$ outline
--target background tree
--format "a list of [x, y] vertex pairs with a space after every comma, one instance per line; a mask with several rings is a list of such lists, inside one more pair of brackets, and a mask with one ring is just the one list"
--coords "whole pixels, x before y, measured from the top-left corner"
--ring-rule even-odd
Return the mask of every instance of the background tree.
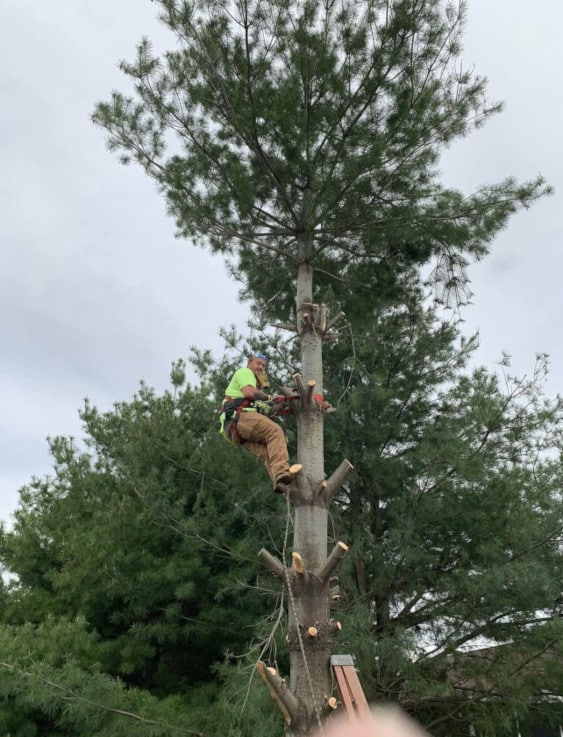
[[[238, 353], [219, 366], [205, 352], [196, 357], [204, 371], [201, 389], [185, 386], [181, 363], [173, 368], [174, 388], [160, 396], [143, 385], [135, 397], [102, 414], [87, 404], [83, 412], [86, 449], [69, 439], [53, 439], [54, 475], [23, 490], [14, 529], [0, 537], [2, 563], [19, 576], [3, 588], [0, 633], [0, 723], [7, 732], [23, 736], [37, 729], [63, 735], [136, 733], [173, 735], [190, 729], [208, 736], [223, 731], [242, 736], [281, 733], [282, 724], [271, 725], [272, 704], [265, 689], [254, 689], [251, 674], [257, 656], [282, 669], [288, 665], [282, 647], [287, 628], [270, 576], [257, 568], [256, 550], [266, 535], [283, 560], [286, 536], [286, 507], [272, 495], [260, 464], [224, 442], [216, 432], [214, 390], [220, 395]], [[336, 615], [343, 622], [342, 647], [355, 654], [368, 700], [397, 700], [437, 734], [466, 734], [472, 723], [481, 734], [503, 735], [503, 725], [534, 716], [533, 699], [561, 684], [561, 548], [560, 478], [561, 402], [543, 398], [544, 361], [532, 377], [500, 384], [494, 373], [466, 368], [476, 342], [460, 342], [459, 326], [439, 320], [421, 299], [376, 314], [374, 330], [355, 335], [354, 327], [326, 352], [328, 388], [340, 407], [329, 426], [327, 462], [345, 450], [358, 469], [337, 497], [331, 517], [331, 539], [347, 538], [353, 545], [340, 577], [341, 598]], [[496, 655], [466, 657], [462, 647], [503, 642]], [[558, 704], [545, 700], [536, 708], [553, 713]], [[238, 336], [226, 336], [241, 350]]]
[[467, 258], [485, 256], [491, 239], [506, 223], [509, 215], [547, 191], [541, 179], [519, 186], [511, 179], [467, 195], [441, 185], [438, 167], [440, 151], [484, 122], [501, 107], [486, 101], [484, 78], [458, 70], [465, 7], [427, 1], [316, 3], [253, 0], [234, 3], [188, 2], [160, 1], [161, 17], [174, 36], [178, 47], [157, 58], [146, 40], [139, 45], [135, 62], [120, 65], [136, 89], [132, 98], [114, 91], [110, 102], [98, 104], [93, 120], [109, 132], [109, 145], [125, 164], [136, 160], [161, 189], [182, 236], [224, 254], [248, 295], [279, 321], [295, 314], [295, 279], [308, 263], [315, 272], [314, 297], [357, 283], [391, 293], [409, 264], [423, 265], [439, 258], [438, 280], [450, 287], [462, 282]]
[[[331, 378], [331, 396], [341, 396], [339, 410], [330, 424], [327, 447], [347, 453], [357, 471], [338, 498], [338, 532], [352, 543], [347, 573], [340, 581], [345, 637], [358, 660], [365, 688], [371, 700], [392, 699], [415, 709], [433, 733], [462, 733], [462, 722], [493, 730], [529, 705], [540, 691], [556, 693], [561, 679], [561, 487], [562, 401], [543, 396], [548, 360], [540, 355], [531, 377], [513, 378], [506, 359], [499, 374], [481, 368], [467, 369], [477, 341], [461, 338], [458, 324], [441, 320], [414, 289], [409, 304], [374, 314], [371, 331], [365, 310], [358, 319], [364, 329], [341, 339], [324, 358]], [[484, 659], [465, 657], [462, 652], [494, 644]], [[542, 704], [549, 713], [554, 704]]]
[[[163, 191], [180, 234], [225, 255], [250, 296], [270, 315], [293, 320], [301, 342], [301, 373], [323, 391], [322, 340], [327, 328], [326, 314], [318, 298], [330, 287], [340, 308], [359, 280], [364, 290], [382, 288], [392, 299], [405, 271], [436, 260], [435, 277], [442, 288], [459, 295], [468, 258], [484, 256], [491, 239], [518, 207], [526, 206], [547, 190], [540, 179], [520, 186], [510, 179], [467, 196], [439, 184], [437, 168], [440, 149], [484, 122], [497, 107], [487, 105], [483, 80], [457, 67], [464, 6], [410, 0], [328, 3], [251, 0], [234, 3], [192, 2], [161, 0], [162, 18], [176, 36], [178, 48], [157, 59], [146, 40], [139, 47], [136, 62], [121, 66], [135, 85], [135, 97], [114, 93], [111, 102], [99, 104], [93, 119], [109, 131], [109, 146], [120, 151], [123, 161], [137, 160]], [[290, 639], [292, 688], [298, 700], [291, 716], [293, 731], [307, 732], [330, 688], [328, 665], [331, 641], [327, 610], [329, 591], [321, 572], [326, 558], [327, 497], [316, 493], [324, 478], [323, 419], [320, 413], [302, 410], [298, 417], [298, 459], [306, 469], [293, 500], [295, 504], [295, 546], [316, 578], [298, 587], [286, 580], [293, 607]], [[313, 647], [304, 648], [298, 629], [313, 623], [320, 624], [321, 635]]]
[[[86, 447], [62, 436], [51, 441], [55, 476], [34, 482], [22, 490], [13, 530], [1, 534], [0, 553], [3, 565], [15, 578], [6, 588], [2, 609], [3, 637], [14, 641], [4, 653], [5, 669], [0, 668], [7, 697], [17, 692], [17, 684], [35, 684], [48, 691], [48, 683], [72, 685], [77, 714], [88, 690], [94, 702], [104, 703], [104, 679], [95, 675], [100, 672], [123, 682], [113, 690], [110, 703], [119, 704], [123, 687], [142, 689], [128, 704], [124, 695], [120, 708], [126, 711], [147, 700], [139, 715], [167, 723], [168, 700], [172, 714], [183, 713], [182, 734], [195, 718], [194, 730], [203, 731], [211, 719], [214, 730], [221, 729], [220, 703], [228, 713], [228, 700], [218, 700], [221, 678], [217, 674], [218, 663], [232, 667], [253, 644], [257, 653], [276, 653], [278, 633], [272, 631], [277, 615], [276, 591], [267, 577], [257, 582], [260, 565], [256, 555], [266, 530], [281, 547], [286, 515], [281, 515], [258, 462], [244, 460], [241, 451], [230, 447], [217, 431], [217, 404], [204, 383], [197, 389], [187, 385], [181, 361], [172, 370], [173, 389], [159, 396], [143, 384], [131, 402], [116, 403], [114, 410], [102, 414], [87, 402], [82, 413]], [[29, 720], [63, 726], [65, 721], [49, 717], [59, 713], [65, 697], [52, 685], [52, 700], [33, 702], [33, 695], [20, 694], [15, 712], [29, 706]], [[69, 734], [81, 734], [78, 721], [68, 721]], [[68, 679], [62, 664], [71, 657]], [[30, 668], [35, 679], [21, 675]], [[207, 705], [219, 701], [211, 711]]]

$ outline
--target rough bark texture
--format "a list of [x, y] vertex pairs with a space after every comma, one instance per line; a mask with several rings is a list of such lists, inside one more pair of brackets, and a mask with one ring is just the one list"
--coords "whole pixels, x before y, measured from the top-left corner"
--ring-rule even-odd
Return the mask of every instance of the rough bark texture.
[[290, 661], [290, 690], [279, 675], [270, 671], [262, 662], [258, 664], [259, 671], [285, 716], [288, 734], [302, 737], [318, 727], [324, 715], [334, 710], [335, 702], [331, 694], [332, 683], [330, 665], [334, 634], [339, 632], [340, 625], [330, 620], [330, 604], [334, 594], [331, 584], [331, 574], [348, 547], [340, 541], [327, 558], [328, 508], [332, 495], [353, 467], [346, 461], [325, 481], [323, 436], [324, 412], [328, 410], [313, 399], [313, 393], [322, 396], [323, 386], [322, 341], [328, 330], [325, 305], [313, 305], [313, 270], [308, 258], [308, 244], [305, 238], [300, 247], [302, 260], [297, 273], [297, 319], [296, 330], [300, 339], [303, 374], [294, 377], [301, 399], [297, 417], [298, 444], [297, 453], [298, 465], [292, 467], [294, 478], [290, 495], [294, 510], [293, 564], [290, 568], [263, 549], [259, 555], [266, 566], [282, 581], [288, 592], [289, 623], [288, 642]]
[[[302, 708], [302, 717], [288, 727], [293, 734], [305, 734], [318, 722], [324, 702], [331, 696], [330, 657], [332, 646], [332, 631], [329, 617], [330, 589], [328, 582], [322, 582], [316, 575], [327, 558], [327, 508], [315, 493], [324, 479], [323, 413], [317, 409], [303, 406], [297, 418], [298, 438], [297, 461], [303, 465], [303, 479], [299, 486], [300, 492], [295, 504], [294, 550], [300, 554], [306, 570], [303, 574], [292, 569], [287, 576], [287, 584], [291, 589], [289, 599], [289, 645], [291, 670], [290, 677], [291, 691], [297, 698]], [[319, 307], [312, 303], [312, 266], [303, 263], [298, 269], [297, 292], [297, 328], [301, 344], [303, 382], [315, 381], [315, 391], [322, 394], [323, 382], [322, 355], [322, 336], [318, 328]], [[308, 633], [313, 626], [318, 633], [314, 636]]]

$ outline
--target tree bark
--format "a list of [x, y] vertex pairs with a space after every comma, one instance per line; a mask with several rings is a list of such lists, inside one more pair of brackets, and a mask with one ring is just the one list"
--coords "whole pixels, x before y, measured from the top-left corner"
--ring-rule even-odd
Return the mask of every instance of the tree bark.
[[331, 575], [348, 546], [341, 542], [337, 544], [327, 560], [327, 544], [328, 508], [332, 496], [353, 468], [347, 460], [325, 481], [323, 432], [325, 408], [313, 399], [313, 392], [323, 395], [322, 339], [328, 324], [325, 306], [313, 304], [313, 270], [308, 257], [308, 244], [305, 238], [300, 245], [301, 260], [297, 275], [297, 330], [301, 348], [302, 374], [295, 374], [294, 380], [301, 396], [297, 418], [297, 461], [303, 468], [294, 474], [290, 497], [294, 510], [293, 564], [290, 568], [263, 549], [260, 553], [261, 560], [284, 584], [288, 593], [288, 644], [290, 664], [290, 689], [286, 692], [278, 675], [272, 673], [262, 664], [259, 669], [286, 719], [287, 734], [302, 737], [321, 725], [323, 717], [334, 710], [335, 704], [331, 694], [332, 682], [330, 668], [333, 636], [340, 631], [341, 625], [330, 620]]
[[[330, 659], [332, 647], [332, 630], [329, 613], [330, 599], [330, 587], [328, 581], [321, 581], [317, 575], [327, 558], [327, 534], [328, 512], [326, 506], [315, 492], [321, 485], [324, 479], [323, 413], [309, 403], [303, 401], [297, 417], [297, 460], [303, 467], [303, 481], [300, 485], [301, 495], [295, 497], [294, 551], [300, 554], [306, 573], [293, 572], [287, 579], [289, 594], [289, 630], [290, 678], [291, 690], [302, 706], [302, 718], [288, 727], [292, 734], [305, 734], [321, 720], [324, 707], [331, 694]], [[297, 328], [300, 339], [303, 378], [305, 385], [314, 382], [316, 392], [323, 393], [322, 338], [318, 323], [319, 307], [313, 304], [313, 270], [311, 264], [303, 263], [298, 267], [297, 284]], [[308, 634], [312, 627], [316, 633], [314, 637]]]

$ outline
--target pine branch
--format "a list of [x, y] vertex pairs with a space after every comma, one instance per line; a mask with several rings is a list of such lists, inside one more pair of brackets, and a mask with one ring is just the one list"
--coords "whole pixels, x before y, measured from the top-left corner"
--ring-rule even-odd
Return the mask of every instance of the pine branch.
[[72, 701], [84, 704], [104, 713], [112, 714], [119, 717], [125, 717], [140, 723], [162, 727], [173, 733], [183, 734], [188, 733], [200, 737], [205, 737], [200, 731], [185, 728], [157, 720], [147, 718], [133, 712], [115, 707], [111, 707], [88, 698], [81, 695], [71, 688], [39, 674], [24, 670], [8, 663], [0, 661], [0, 667], [14, 673], [27, 680], [36, 681], [48, 686], [57, 692], [63, 694], [62, 698], [66, 701]]

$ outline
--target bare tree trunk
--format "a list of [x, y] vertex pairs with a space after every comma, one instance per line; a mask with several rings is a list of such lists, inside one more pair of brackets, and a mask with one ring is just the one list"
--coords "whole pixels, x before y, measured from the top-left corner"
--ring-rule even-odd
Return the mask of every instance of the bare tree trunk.
[[[305, 732], [312, 719], [318, 719], [323, 702], [330, 696], [331, 681], [329, 665], [331, 650], [329, 615], [329, 582], [323, 584], [313, 575], [298, 575], [293, 577], [292, 595], [289, 599], [289, 640], [291, 671], [291, 689], [306, 707]], [[295, 498], [294, 550], [300, 554], [306, 571], [316, 575], [327, 558], [327, 507], [315, 498], [314, 491], [320, 487], [324, 477], [324, 451], [323, 432], [324, 418], [322, 412], [302, 405], [297, 420], [297, 459], [304, 469], [305, 482], [298, 487], [304, 491], [301, 499]], [[318, 331], [318, 306], [313, 305], [312, 292], [312, 268], [308, 263], [299, 266], [297, 281], [297, 310], [304, 383], [315, 381], [315, 392], [323, 393], [322, 337]], [[308, 633], [312, 626], [316, 633], [313, 638]]]
[[283, 582], [288, 592], [289, 623], [288, 642], [290, 661], [290, 689], [276, 672], [260, 663], [259, 670], [286, 719], [288, 735], [305, 735], [320, 724], [324, 714], [335, 708], [335, 700], [331, 698], [330, 658], [334, 633], [341, 627], [330, 619], [330, 578], [347, 547], [344, 543], [339, 543], [327, 558], [327, 539], [328, 507], [333, 494], [352, 467], [346, 460], [327, 482], [324, 471], [323, 410], [313, 399], [313, 393], [323, 394], [322, 339], [327, 326], [325, 306], [313, 304], [313, 268], [305, 258], [298, 268], [297, 283], [297, 331], [300, 338], [303, 375], [295, 376], [302, 397], [297, 418], [297, 461], [304, 468], [295, 477], [290, 497], [294, 507], [293, 565], [288, 568], [264, 550], [260, 554], [263, 561]]

